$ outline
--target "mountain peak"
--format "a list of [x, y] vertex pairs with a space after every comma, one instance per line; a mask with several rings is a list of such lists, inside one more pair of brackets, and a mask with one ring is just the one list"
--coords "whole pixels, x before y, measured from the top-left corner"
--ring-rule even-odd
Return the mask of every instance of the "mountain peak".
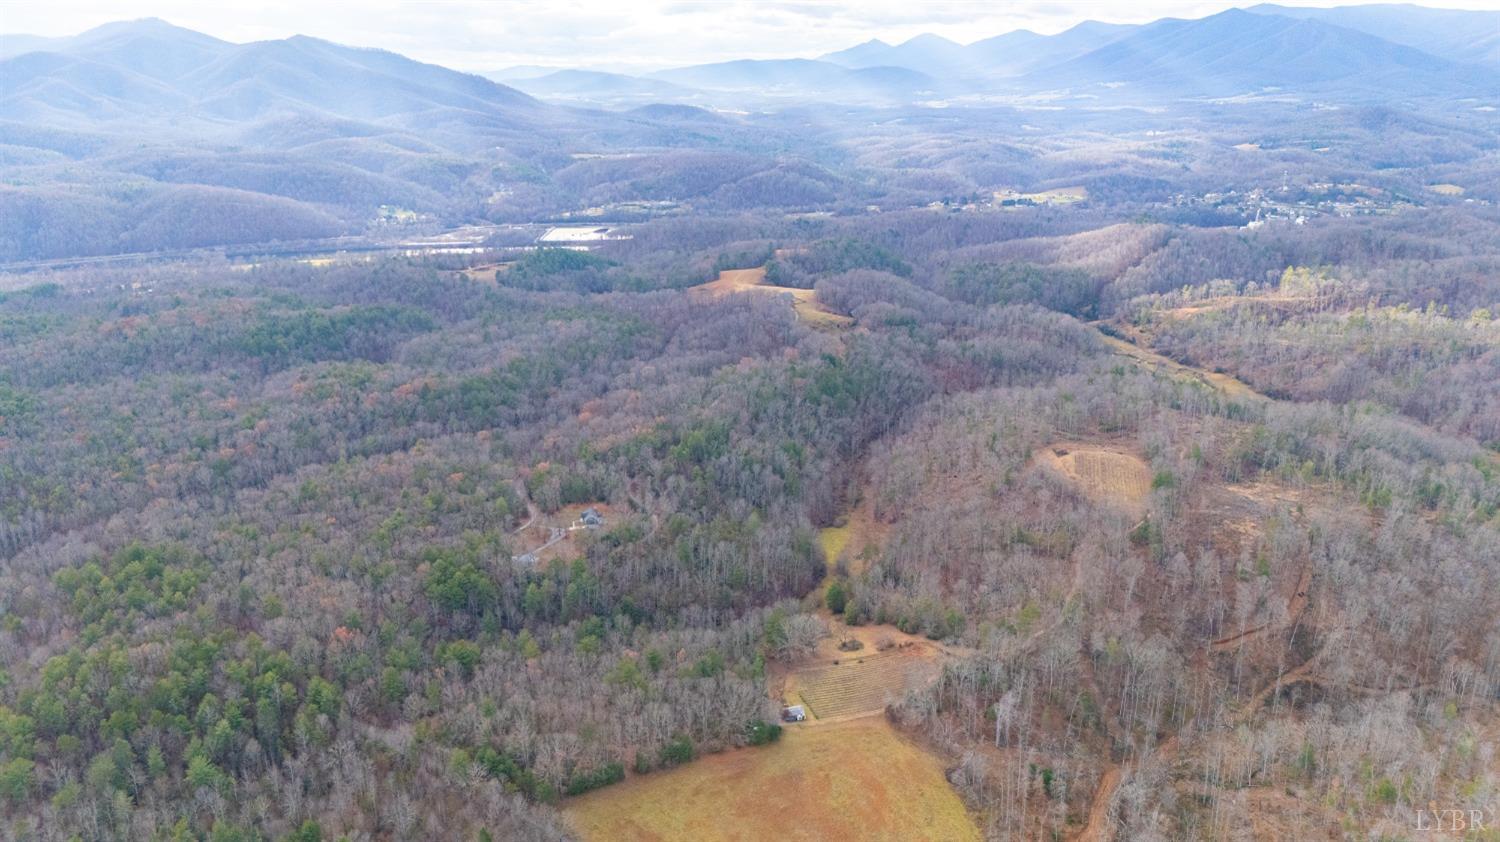
[[212, 36], [176, 25], [158, 17], [146, 17], [132, 20], [110, 22], [85, 31], [68, 40], [78, 45], [99, 43], [106, 40], [144, 36], [159, 38], [168, 38], [203, 44], [210, 43], [223, 45], [228, 43]]
[[960, 44], [944, 37], [930, 33], [923, 33], [902, 42], [901, 47], [922, 47], [961, 48]]

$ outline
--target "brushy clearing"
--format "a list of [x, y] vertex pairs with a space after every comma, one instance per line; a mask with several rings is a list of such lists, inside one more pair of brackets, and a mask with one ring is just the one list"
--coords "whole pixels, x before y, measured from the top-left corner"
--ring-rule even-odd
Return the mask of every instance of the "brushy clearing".
[[819, 531], [819, 539], [826, 561], [830, 569], [835, 565], [839, 557], [847, 546], [852, 533], [852, 526], [847, 525], [827, 527]]
[[1101, 333], [1102, 340], [1114, 353], [1131, 358], [1152, 368], [1163, 371], [1175, 377], [1197, 380], [1225, 394], [1232, 399], [1245, 400], [1265, 400], [1264, 396], [1256, 392], [1243, 382], [1224, 374], [1192, 368], [1135, 344]]

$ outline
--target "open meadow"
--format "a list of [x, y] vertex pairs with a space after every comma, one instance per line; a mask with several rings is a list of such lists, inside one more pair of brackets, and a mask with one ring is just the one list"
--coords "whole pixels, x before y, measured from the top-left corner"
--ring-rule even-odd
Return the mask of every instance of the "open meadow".
[[839, 842], [899, 842], [979, 840], [980, 834], [957, 794], [949, 787], [938, 759], [898, 732], [882, 717], [868, 717], [852, 721], [811, 727], [789, 726], [778, 744], [711, 755], [670, 771], [637, 777], [571, 801], [563, 809], [568, 820], [586, 842], [633, 842], [763, 840]]

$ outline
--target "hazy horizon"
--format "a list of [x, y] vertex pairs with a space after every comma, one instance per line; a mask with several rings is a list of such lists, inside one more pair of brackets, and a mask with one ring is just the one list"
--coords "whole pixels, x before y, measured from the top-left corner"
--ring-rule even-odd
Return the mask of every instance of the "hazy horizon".
[[[384, 0], [355, 9], [341, 4], [309, 4], [272, 0], [252, 10], [211, 7], [180, 0], [136, 0], [120, 3], [84, 0], [49, 4], [8, 4], [0, 28], [1, 35], [65, 37], [111, 22], [153, 17], [235, 43], [308, 35], [353, 46], [379, 48], [468, 72], [490, 72], [524, 64], [637, 72], [725, 60], [813, 57], [875, 39], [894, 44], [927, 32], [964, 44], [1023, 28], [1050, 35], [1087, 20], [1115, 23], [1142, 23], [1166, 17], [1195, 18], [1257, 3], [1222, 0], [1143, 0], [1124, 9], [1116, 5], [1039, 0], [1000, 7], [970, 2], [936, 2], [916, 8], [890, 0], [872, 3], [779, 1], [764, 3], [655, 0], [626, 14], [598, 0], [559, 3], [536, 0], [494, 3], [457, 0], [424, 4]], [[1403, 4], [1445, 9], [1497, 10], [1500, 4], [1489, 0], [1449, 0]], [[1330, 7], [1372, 4], [1288, 0], [1287, 6]], [[466, 20], [468, 27], [455, 32], [454, 19]]]

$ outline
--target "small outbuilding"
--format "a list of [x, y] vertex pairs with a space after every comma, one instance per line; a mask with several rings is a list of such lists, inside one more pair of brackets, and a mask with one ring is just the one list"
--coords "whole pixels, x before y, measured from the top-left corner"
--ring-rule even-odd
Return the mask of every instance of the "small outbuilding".
[[806, 718], [806, 714], [804, 706], [800, 705], [791, 705], [783, 708], [782, 713], [782, 720], [786, 722], [803, 722]]

